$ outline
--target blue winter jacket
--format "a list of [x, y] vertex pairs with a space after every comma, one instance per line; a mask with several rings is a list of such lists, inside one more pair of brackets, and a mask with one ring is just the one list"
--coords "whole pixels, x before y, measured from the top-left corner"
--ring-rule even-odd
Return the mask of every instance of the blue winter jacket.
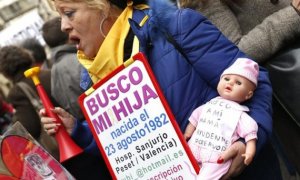
[[[160, 0], [151, 0], [151, 10], [135, 10], [133, 18], [130, 22], [131, 28], [140, 41], [140, 51], [146, 55], [162, 90], [182, 131], [184, 131], [188, 123], [188, 119], [192, 111], [217, 95], [216, 89], [221, 73], [239, 57], [245, 57], [244, 53], [240, 51], [237, 47], [221, 34], [222, 33], [204, 17], [197, 12], [189, 9], [178, 9], [173, 6], [169, 6]], [[272, 95], [272, 90], [267, 71], [263, 68], [260, 68], [258, 86], [253, 97], [244, 104], [250, 108], [250, 116], [254, 118], [257, 122], [259, 127], [258, 134], [257, 149], [258, 153], [271, 133], [272, 127], [271, 109]], [[99, 154], [99, 151], [86, 122], [82, 123], [78, 122], [72, 134], [73, 139], [88, 152]], [[168, 32], [182, 48], [188, 60], [170, 43], [166, 39], [165, 35], [161, 32]], [[146, 23], [141, 27], [138, 25], [140, 21], [147, 13], [150, 17]], [[86, 80], [88, 75], [86, 73], [81, 85], [89, 83]]]

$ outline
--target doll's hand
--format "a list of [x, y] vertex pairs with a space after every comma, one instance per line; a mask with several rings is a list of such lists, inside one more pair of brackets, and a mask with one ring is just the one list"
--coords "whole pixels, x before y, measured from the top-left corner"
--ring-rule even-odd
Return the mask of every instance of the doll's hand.
[[190, 136], [186, 134], [184, 134], [184, 138], [187, 142], [190, 138]]
[[243, 155], [242, 153], [242, 157], [246, 158], [244, 159], [244, 163], [245, 165], [249, 165], [252, 161], [253, 159], [253, 155], [248, 153], [244, 153]]
[[226, 180], [236, 176], [240, 174], [244, 169], [246, 167], [244, 163], [244, 159], [242, 156], [245, 152], [246, 147], [244, 143], [240, 141], [236, 141], [224, 152], [220, 158], [219, 157], [218, 163], [223, 163], [230, 159], [232, 159], [232, 163], [228, 171], [221, 179], [222, 180]]

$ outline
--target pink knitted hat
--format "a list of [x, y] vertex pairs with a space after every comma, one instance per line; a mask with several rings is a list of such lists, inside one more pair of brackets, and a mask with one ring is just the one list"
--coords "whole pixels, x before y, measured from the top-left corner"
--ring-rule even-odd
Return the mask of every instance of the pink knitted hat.
[[238, 58], [233, 64], [222, 73], [221, 77], [226, 74], [234, 74], [242, 76], [246, 78], [255, 84], [256, 87], [257, 85], [257, 80], [259, 72], [259, 68], [258, 64], [254, 61], [250, 59], [246, 58]]

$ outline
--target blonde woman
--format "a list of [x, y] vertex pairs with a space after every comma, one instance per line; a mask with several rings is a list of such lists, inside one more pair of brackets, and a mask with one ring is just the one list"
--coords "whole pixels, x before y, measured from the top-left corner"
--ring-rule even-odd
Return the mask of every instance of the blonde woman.
[[[128, 59], [131, 55], [139, 51], [145, 54], [160, 86], [182, 131], [186, 128], [189, 116], [194, 109], [212, 97], [217, 96], [216, 87], [221, 73], [238, 58], [246, 56], [233, 43], [227, 40], [216, 27], [211, 24], [207, 19], [197, 12], [186, 9], [177, 9], [172, 3], [165, 0], [150, 0], [150, 7], [138, 1], [128, 1], [124, 5], [124, 1], [90, 0], [53, 0], [54, 5], [61, 17], [62, 30], [69, 34], [69, 38], [77, 44], [78, 58], [87, 71], [82, 74], [81, 86], [86, 89], [92, 84], [97, 82], [118, 66]], [[252, 100], [249, 105], [254, 119], [261, 119], [265, 120], [260, 125], [259, 130], [262, 142], [271, 129], [271, 87], [265, 70], [261, 69], [259, 81], [261, 81]], [[55, 108], [54, 112], [60, 116], [73, 139], [88, 152], [100, 155], [94, 140], [86, 122], [82, 123], [61, 108]], [[53, 122], [53, 118], [45, 117], [45, 112], [41, 110], [42, 122], [46, 131], [50, 134], [54, 134], [59, 126]], [[173, 37], [182, 49], [184, 54], [180, 53], [166, 38], [166, 33]], [[132, 39], [135, 35], [138, 39], [138, 43]], [[244, 151], [246, 147], [242, 144], [240, 148]]]

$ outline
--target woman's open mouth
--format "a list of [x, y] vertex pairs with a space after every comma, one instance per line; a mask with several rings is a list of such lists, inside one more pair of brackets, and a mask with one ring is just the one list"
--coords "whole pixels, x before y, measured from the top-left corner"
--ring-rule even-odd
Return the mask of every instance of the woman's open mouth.
[[74, 36], [70, 36], [69, 39], [71, 43], [76, 44], [76, 47], [78, 51], [80, 47], [80, 39], [78, 37]]

